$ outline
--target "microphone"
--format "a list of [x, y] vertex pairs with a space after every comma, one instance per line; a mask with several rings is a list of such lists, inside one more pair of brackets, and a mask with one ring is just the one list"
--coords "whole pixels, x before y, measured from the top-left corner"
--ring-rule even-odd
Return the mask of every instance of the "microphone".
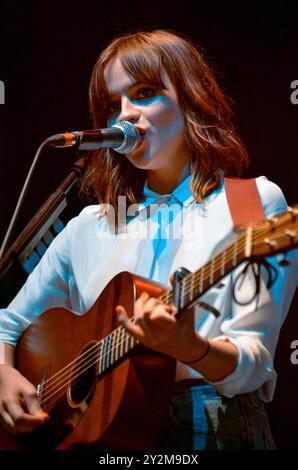
[[62, 134], [57, 134], [50, 137], [46, 140], [47, 144], [58, 148], [69, 147], [77, 145], [79, 150], [91, 151], [103, 148], [112, 148], [117, 152], [121, 154], [131, 153], [139, 144], [141, 139], [140, 130], [134, 125], [127, 121], [119, 121], [110, 128], [88, 130], [69, 132]]

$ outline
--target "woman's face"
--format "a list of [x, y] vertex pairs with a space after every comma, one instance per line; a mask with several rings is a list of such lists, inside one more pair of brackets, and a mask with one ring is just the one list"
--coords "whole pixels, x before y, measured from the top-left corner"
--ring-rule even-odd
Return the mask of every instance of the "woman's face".
[[144, 132], [141, 142], [137, 148], [126, 157], [138, 168], [148, 170], [156, 170], [170, 166], [175, 165], [179, 168], [189, 160], [189, 153], [185, 141], [184, 133], [185, 129], [183, 116], [179, 106], [176, 92], [168, 76], [164, 71], [163, 78], [166, 89], [159, 90], [145, 83], [138, 82], [126, 72], [120, 60], [116, 58], [106, 69], [105, 76], [110, 99], [107, 125], [111, 126], [118, 121], [126, 120], [134, 124]]

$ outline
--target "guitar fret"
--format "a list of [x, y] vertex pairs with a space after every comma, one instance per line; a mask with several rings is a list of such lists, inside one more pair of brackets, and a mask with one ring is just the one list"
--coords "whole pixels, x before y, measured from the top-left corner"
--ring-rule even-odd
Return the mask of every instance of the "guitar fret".
[[129, 337], [127, 333], [125, 331], [125, 346], [124, 350], [126, 354], [127, 353], [129, 349], [128, 345]]
[[194, 297], [194, 276], [195, 275], [191, 274], [191, 279], [190, 294], [190, 301], [192, 301]]
[[209, 280], [209, 284], [211, 285], [213, 284], [214, 276], [214, 265], [215, 261], [214, 257], [211, 261], [210, 267]]
[[114, 334], [113, 351], [114, 358], [113, 362], [116, 362], [118, 359], [118, 328], [115, 331], [114, 329]]
[[118, 359], [118, 355], [119, 351], [118, 352], [119, 342], [119, 329], [118, 327], [115, 331], [115, 348], [114, 346], [115, 354], [115, 361], [119, 360]]
[[106, 338], [103, 338], [102, 343], [102, 372], [106, 369]]
[[238, 240], [237, 238], [234, 244], [233, 251], [233, 266], [235, 267], [237, 264], [237, 256], [238, 244]]
[[118, 358], [118, 352], [119, 338], [118, 340], [119, 333], [119, 329], [117, 328], [114, 332], [114, 343], [113, 347], [114, 355], [114, 362], [117, 362]]
[[109, 366], [113, 363], [113, 335], [111, 334], [107, 337], [109, 337], [109, 348], [108, 352]]
[[225, 268], [226, 256], [226, 251], [225, 249], [222, 253], [221, 258], [221, 271], [220, 269], [221, 276], [224, 276], [225, 272]]
[[98, 368], [100, 374], [102, 371], [102, 341], [100, 341], [99, 346], [99, 357]]
[[123, 339], [124, 333], [125, 331], [123, 327], [121, 327], [120, 343], [120, 357], [124, 356], [123, 355], [123, 349], [124, 337]]
[[107, 368], [111, 365], [112, 353], [112, 336], [111, 334], [107, 336], [108, 340], [108, 344], [107, 357]]
[[203, 266], [200, 270], [200, 275], [199, 288], [199, 292], [200, 294], [203, 293], [204, 286], [203, 279], [204, 270], [205, 266]]
[[251, 255], [252, 245], [252, 240], [253, 230], [252, 226], [249, 226], [246, 231], [245, 240], [245, 250], [244, 248], [245, 255], [248, 259]]
[[110, 360], [110, 364], [113, 364], [114, 362], [114, 340], [115, 338], [114, 334], [114, 330], [110, 336], [111, 336], [111, 345], [110, 352], [111, 350]]
[[101, 372], [105, 371], [104, 370], [104, 337], [101, 342]]
[[106, 342], [105, 353], [105, 369], [107, 369], [109, 367], [110, 363], [110, 336], [107, 336], [105, 342]]

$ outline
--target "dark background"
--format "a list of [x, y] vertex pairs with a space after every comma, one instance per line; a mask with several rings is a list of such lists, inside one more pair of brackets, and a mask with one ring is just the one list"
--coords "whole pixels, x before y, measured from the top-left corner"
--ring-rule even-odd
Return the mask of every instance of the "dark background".
[[[186, 33], [202, 47], [223, 89], [235, 104], [239, 131], [249, 151], [251, 164], [248, 176], [265, 175], [281, 187], [289, 204], [298, 202], [297, 182], [297, 151], [298, 105], [291, 103], [291, 83], [298, 78], [298, 8], [290, 2], [272, 2], [257, 4], [250, 2], [222, 2], [184, 1], [179, 4], [168, 1], [95, 1], [87, 0], [80, 2], [39, 0], [41, 1], [14, 2], [2, 1], [0, 7], [0, 78], [5, 84], [5, 105], [0, 105], [0, 240], [3, 238], [27, 172], [39, 145], [46, 138], [58, 132], [91, 128], [87, 100], [88, 85], [92, 67], [101, 48], [115, 35], [131, 29], [162, 27]], [[282, 331], [276, 357], [276, 366], [279, 376], [275, 398], [268, 408], [275, 438], [279, 448], [298, 448], [298, 367], [290, 363], [290, 343], [298, 337], [298, 300], [296, 295]], [[16, 236], [44, 201], [66, 175], [75, 159], [73, 153], [65, 150], [46, 150], [35, 174], [19, 220]], [[76, 202], [71, 209], [75, 214], [82, 203]]]

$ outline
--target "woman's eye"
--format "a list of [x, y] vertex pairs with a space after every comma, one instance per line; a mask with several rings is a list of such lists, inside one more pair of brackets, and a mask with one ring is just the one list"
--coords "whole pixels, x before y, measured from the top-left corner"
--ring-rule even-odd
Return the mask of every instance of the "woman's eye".
[[119, 111], [120, 107], [121, 106], [117, 103], [110, 103], [107, 109], [107, 113], [110, 114], [112, 114], [118, 111]]
[[[135, 92], [135, 96], [131, 96], [129, 100], [144, 100], [149, 99], [157, 95], [157, 90], [153, 88], [146, 87], [142, 87], [144, 88], [141, 88]], [[121, 112], [121, 103], [115, 102], [111, 102], [107, 107], [107, 115], [113, 115], [113, 114]]]
[[152, 88], [141, 88], [138, 92], [138, 97], [142, 99], [150, 98], [156, 95], [156, 90]]

